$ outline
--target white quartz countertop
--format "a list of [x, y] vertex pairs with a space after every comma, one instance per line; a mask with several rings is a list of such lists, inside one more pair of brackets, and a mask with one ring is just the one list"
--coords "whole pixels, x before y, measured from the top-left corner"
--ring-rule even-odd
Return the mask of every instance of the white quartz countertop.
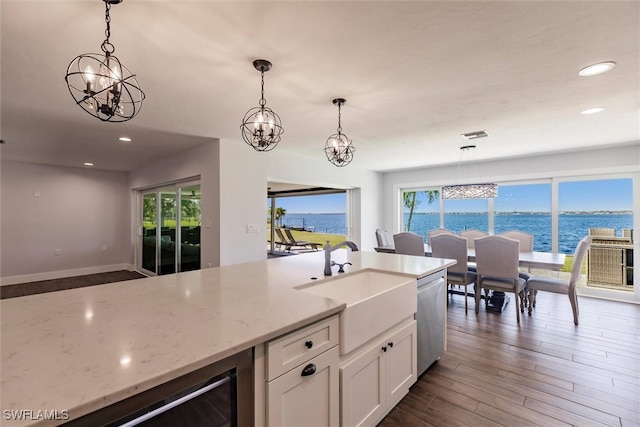
[[[343, 310], [345, 303], [291, 289], [296, 286], [310, 282], [312, 277], [323, 280], [324, 251], [313, 253], [183, 273], [1, 300], [2, 337], [1, 396], [4, 426], [55, 425], [64, 422], [41, 420], [7, 421], [6, 411], [17, 410], [32, 411], [31, 419], [41, 411], [68, 411], [70, 418], [74, 419], [118, 401]], [[339, 250], [331, 254], [336, 262], [350, 261], [353, 266], [346, 266], [347, 273], [368, 268], [422, 277], [452, 265], [454, 261], [434, 258]]]

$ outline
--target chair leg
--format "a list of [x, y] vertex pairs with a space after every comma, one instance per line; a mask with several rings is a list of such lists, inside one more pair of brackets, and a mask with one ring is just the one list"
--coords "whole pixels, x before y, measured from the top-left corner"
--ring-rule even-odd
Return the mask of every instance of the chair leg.
[[475, 302], [475, 313], [478, 314], [479, 314], [479, 309], [482, 289], [481, 285], [477, 284], [476, 283]]
[[519, 298], [519, 292], [514, 292], [514, 295], [516, 307], [516, 312], [517, 322], [519, 325], [520, 321], [520, 310], [518, 310]]
[[469, 314], [468, 313], [468, 309], [467, 292], [467, 285], [464, 286], [464, 290], [465, 308], [465, 315]]
[[578, 304], [577, 295], [574, 291], [574, 293], [569, 293], [569, 298], [573, 312], [574, 322], [575, 325], [578, 325], [578, 319], [579, 311]]
[[528, 311], [529, 316], [533, 315], [532, 314], [532, 310], [535, 304], [535, 300], [536, 294], [534, 290], [532, 289], [528, 291], [528, 296], [529, 300]]

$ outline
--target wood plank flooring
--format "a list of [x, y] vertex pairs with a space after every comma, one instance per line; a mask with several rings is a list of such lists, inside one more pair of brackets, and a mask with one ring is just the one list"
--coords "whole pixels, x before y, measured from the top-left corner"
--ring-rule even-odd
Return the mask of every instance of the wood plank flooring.
[[574, 326], [568, 296], [540, 292], [532, 317], [521, 313], [520, 327], [516, 322], [515, 304], [511, 301], [503, 313], [486, 312], [483, 306], [476, 317], [473, 300], [469, 300], [469, 314], [465, 316], [463, 296], [449, 296], [448, 319], [448, 349], [441, 359], [420, 378], [405, 398], [387, 416], [378, 426], [546, 426], [640, 426], [640, 305], [580, 297], [580, 326]]

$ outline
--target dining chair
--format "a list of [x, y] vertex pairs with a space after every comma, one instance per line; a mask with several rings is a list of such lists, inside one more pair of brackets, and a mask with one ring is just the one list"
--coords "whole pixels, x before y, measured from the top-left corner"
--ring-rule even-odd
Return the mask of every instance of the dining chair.
[[[531, 234], [523, 232], [516, 230], [506, 231], [497, 235], [520, 241], [520, 252], [533, 252], [533, 242], [534, 236]], [[520, 277], [527, 281], [531, 276], [529, 268], [527, 271], [520, 271]], [[525, 306], [528, 302], [525, 300]]]
[[400, 254], [424, 256], [425, 254], [424, 240], [423, 236], [415, 233], [409, 232], [401, 232], [393, 235], [395, 250], [395, 254]]
[[[517, 323], [520, 323], [520, 312], [524, 310], [524, 292], [526, 288], [526, 281], [520, 277], [518, 269], [519, 261], [519, 241], [502, 236], [491, 235], [474, 240], [478, 280], [475, 295], [476, 305], [475, 310], [478, 314], [482, 289], [501, 292], [513, 292], [515, 297]], [[485, 307], [488, 303], [488, 298], [485, 298]]]
[[379, 247], [386, 247], [391, 246], [391, 241], [387, 230], [378, 228], [375, 233], [378, 246]]
[[[478, 238], [490, 235], [483, 231], [478, 230], [474, 229], [470, 229], [459, 232], [459, 236], [467, 239], [467, 244], [468, 248], [473, 249], [475, 248], [474, 241], [477, 237]], [[476, 272], [476, 263], [468, 263], [467, 268], [471, 271]]]
[[459, 236], [467, 239], [467, 247], [471, 249], [475, 248], [474, 243], [474, 239], [482, 237], [488, 236], [488, 233], [486, 232], [474, 229], [468, 229], [470, 230], [466, 230], [462, 231], [458, 234]]
[[429, 245], [431, 244], [431, 238], [434, 236], [442, 234], [451, 234], [451, 235], [455, 234], [454, 232], [448, 229], [444, 228], [435, 228], [437, 229], [432, 229], [428, 231], [427, 238]]
[[432, 237], [431, 241], [432, 257], [451, 259], [457, 260], [455, 264], [447, 268], [447, 284], [453, 286], [464, 286], [465, 308], [465, 315], [468, 311], [468, 294], [467, 289], [469, 285], [475, 284], [477, 277], [476, 273], [468, 270], [467, 266], [468, 262], [467, 242], [465, 238], [449, 234], [441, 234]]
[[591, 236], [585, 236], [578, 244], [575, 250], [571, 272], [570, 279], [568, 280], [558, 278], [534, 276], [527, 281], [527, 286], [529, 297], [529, 305], [528, 312], [530, 316], [535, 305], [536, 294], [538, 290], [563, 294], [568, 295], [573, 312], [574, 324], [578, 325], [579, 310], [576, 287], [578, 281], [581, 275], [581, 271], [584, 258], [591, 244]]

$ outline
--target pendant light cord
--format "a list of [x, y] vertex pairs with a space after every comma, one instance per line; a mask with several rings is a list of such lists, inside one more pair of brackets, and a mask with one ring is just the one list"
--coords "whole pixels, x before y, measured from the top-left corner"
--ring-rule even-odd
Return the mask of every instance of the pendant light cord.
[[111, 3], [105, 2], [105, 20], [106, 24], [105, 35], [106, 39], [102, 42], [101, 48], [105, 55], [107, 56], [114, 53], [115, 48], [110, 42], [110, 24], [111, 20], [109, 12], [111, 7]]

